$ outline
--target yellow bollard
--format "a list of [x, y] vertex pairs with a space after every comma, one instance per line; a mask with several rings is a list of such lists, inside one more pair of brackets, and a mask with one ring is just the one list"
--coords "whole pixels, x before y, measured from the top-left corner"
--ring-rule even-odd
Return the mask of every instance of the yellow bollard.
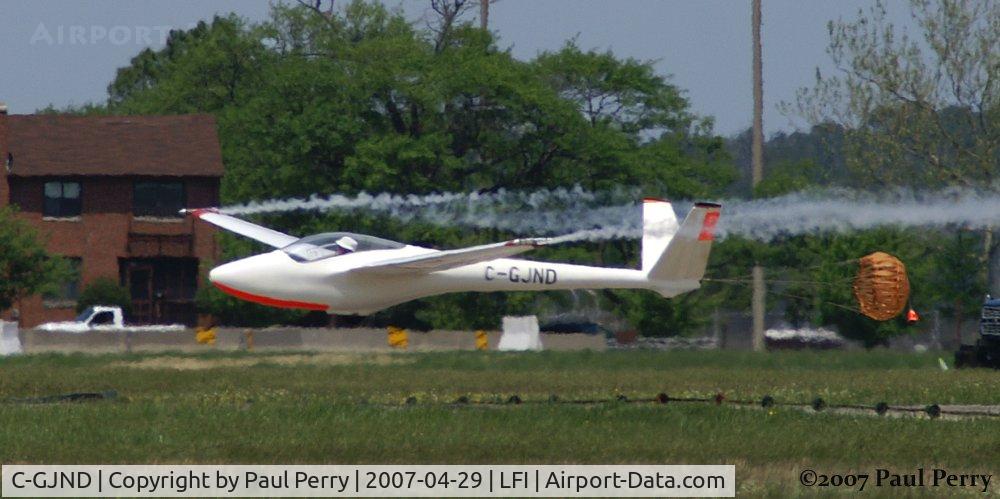
[[476, 334], [476, 350], [488, 350], [488, 337], [486, 332], [482, 330], [477, 330], [475, 334]]
[[216, 333], [215, 328], [197, 328], [195, 337], [197, 344], [214, 345], [216, 340]]
[[393, 326], [388, 326], [388, 343], [390, 347], [403, 349], [407, 349], [408, 345], [408, 332], [404, 329]]

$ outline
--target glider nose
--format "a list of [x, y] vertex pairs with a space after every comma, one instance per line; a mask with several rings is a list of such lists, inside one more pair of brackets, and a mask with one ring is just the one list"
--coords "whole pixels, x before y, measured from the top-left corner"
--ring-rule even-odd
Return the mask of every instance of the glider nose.
[[303, 296], [302, 289], [305, 276], [290, 271], [295, 267], [289, 268], [291, 260], [287, 255], [279, 252], [254, 256], [222, 265], [211, 270], [208, 277], [211, 282], [222, 291], [237, 298], [273, 307], [303, 309], [321, 311], [328, 310], [328, 305], [315, 301], [315, 294]]
[[255, 256], [224, 264], [211, 270], [209, 274], [209, 281], [224, 291], [236, 290], [244, 292], [261, 292], [260, 288], [262, 283], [272, 282], [267, 275], [262, 275], [262, 271], [267, 269], [258, 261], [261, 257]]
[[228, 287], [233, 287], [237, 272], [233, 263], [228, 263], [212, 269], [209, 274], [209, 281], [217, 285], [222, 285]]

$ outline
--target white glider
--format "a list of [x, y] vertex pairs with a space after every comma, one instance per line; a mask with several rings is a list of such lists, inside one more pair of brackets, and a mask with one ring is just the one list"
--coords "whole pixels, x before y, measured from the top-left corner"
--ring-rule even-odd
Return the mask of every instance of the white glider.
[[445, 251], [404, 244], [366, 235], [342, 232], [326, 233], [300, 238], [281, 233], [210, 209], [182, 210], [199, 219], [278, 249], [222, 265], [210, 271], [209, 280], [223, 291], [239, 298], [271, 306], [324, 311], [328, 313], [365, 315], [406, 301], [444, 293], [473, 291], [477, 292], [616, 288], [651, 289], [667, 298], [698, 289], [706, 267], [721, 205], [698, 202], [680, 225], [669, 201], [647, 198], [643, 205], [642, 270], [596, 267], [506, 258], [552, 242], [546, 238], [529, 238]]

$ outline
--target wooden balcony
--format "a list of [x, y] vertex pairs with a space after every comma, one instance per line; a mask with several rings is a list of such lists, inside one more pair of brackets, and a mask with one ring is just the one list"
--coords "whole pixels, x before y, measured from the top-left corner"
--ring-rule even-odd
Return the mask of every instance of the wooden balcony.
[[193, 257], [193, 236], [189, 234], [149, 234], [129, 233], [128, 240], [128, 248], [129, 256], [133, 258], [146, 257]]

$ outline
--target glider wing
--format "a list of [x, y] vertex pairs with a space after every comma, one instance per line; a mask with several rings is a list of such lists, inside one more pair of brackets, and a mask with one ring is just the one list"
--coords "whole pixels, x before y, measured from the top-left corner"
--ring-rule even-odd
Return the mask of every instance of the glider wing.
[[536, 247], [547, 244], [549, 240], [545, 238], [526, 238], [497, 243], [452, 250], [434, 252], [420, 255], [376, 261], [354, 268], [350, 272], [366, 272], [386, 274], [425, 273], [446, 270], [471, 264], [510, 256], [528, 251]]
[[195, 209], [193, 210], [181, 210], [181, 214], [189, 214], [199, 219], [240, 235], [247, 237], [276, 248], [282, 248], [300, 239], [250, 222], [221, 213], [214, 209]]

